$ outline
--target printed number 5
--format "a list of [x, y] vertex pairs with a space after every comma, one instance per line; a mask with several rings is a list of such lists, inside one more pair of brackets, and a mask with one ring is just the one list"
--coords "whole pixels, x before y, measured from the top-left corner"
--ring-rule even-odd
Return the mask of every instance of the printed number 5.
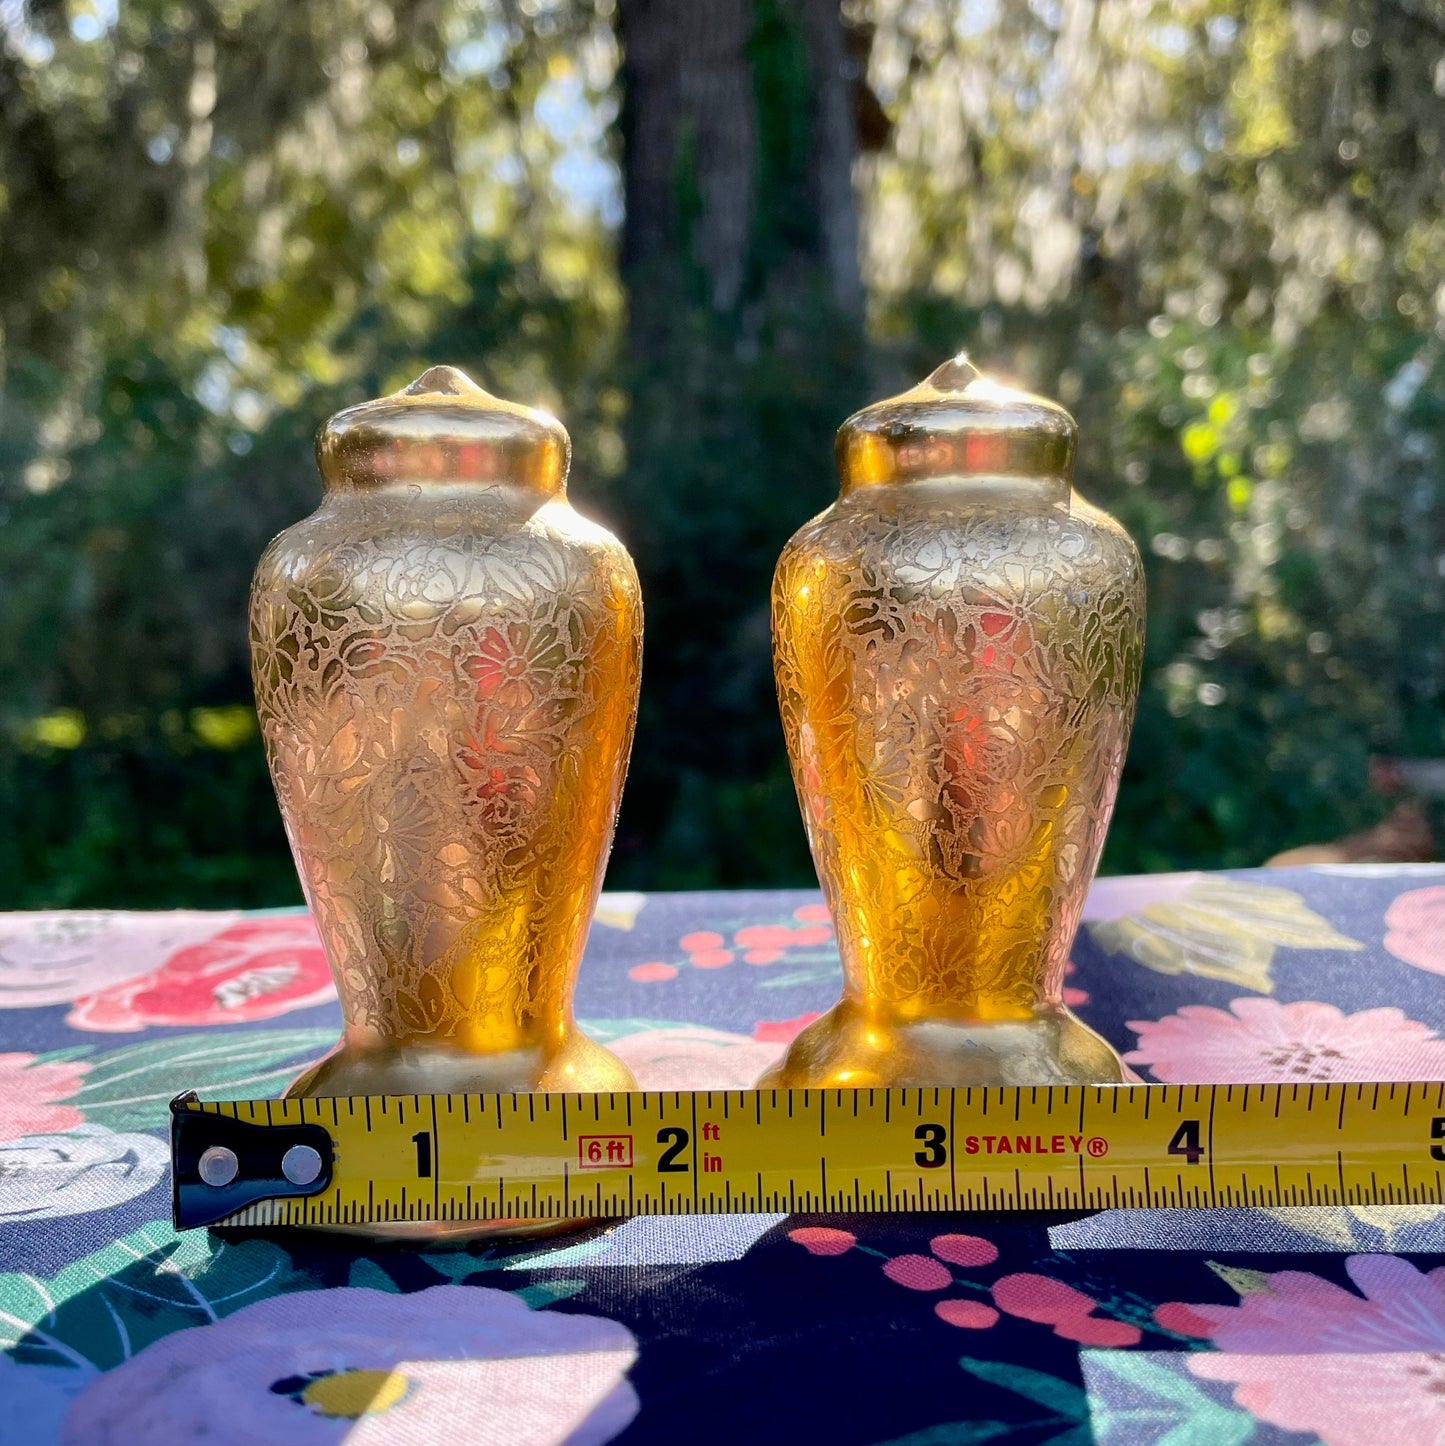
[[915, 1153], [915, 1163], [922, 1168], [939, 1168], [947, 1164], [947, 1150], [946, 1146], [947, 1132], [943, 1125], [934, 1123], [927, 1123], [918, 1125], [914, 1132], [914, 1138], [924, 1144], [925, 1148]]
[[[1435, 1141], [1445, 1141], [1445, 1116], [1437, 1116], [1432, 1119], [1431, 1139]], [[1431, 1158], [1438, 1162], [1445, 1162], [1445, 1144], [1437, 1143], [1431, 1145], [1430, 1154]]]

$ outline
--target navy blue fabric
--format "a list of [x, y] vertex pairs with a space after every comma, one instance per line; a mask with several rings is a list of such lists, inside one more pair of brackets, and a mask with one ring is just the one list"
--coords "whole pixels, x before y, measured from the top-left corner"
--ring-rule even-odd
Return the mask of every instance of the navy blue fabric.
[[[719, 1217], [645, 1219], [541, 1244], [421, 1251], [312, 1239], [185, 1241], [166, 1231], [170, 1197], [163, 1176], [130, 1194], [117, 1179], [113, 1140], [137, 1141], [132, 1182], [155, 1176], [143, 1139], [164, 1133], [163, 1093], [199, 1082], [224, 1095], [272, 1092], [340, 1026], [334, 1001], [226, 1024], [169, 1024], [106, 1033], [78, 1026], [74, 1000], [0, 1011], [0, 1062], [38, 1101], [0, 1157], [0, 1313], [11, 1313], [0, 1390], [15, 1405], [0, 1426], [2, 1440], [62, 1440], [108, 1373], [138, 1373], [142, 1352], [175, 1348], [176, 1331], [212, 1331], [220, 1353], [240, 1312], [273, 1295], [350, 1287], [403, 1296], [442, 1286], [512, 1292], [536, 1312], [614, 1322], [635, 1342], [636, 1357], [605, 1408], [572, 1423], [576, 1440], [674, 1446], [678, 1441], [923, 1446], [991, 1440], [1076, 1446], [1088, 1443], [1325, 1442], [1357, 1446], [1358, 1426], [1291, 1428], [1301, 1409], [1283, 1377], [1252, 1389], [1192, 1368], [1191, 1356], [1229, 1351], [1239, 1329], [1306, 1278], [1298, 1310], [1271, 1329], [1280, 1353], [1317, 1354], [1331, 1287], [1391, 1320], [1395, 1275], [1361, 1273], [1357, 1258], [1390, 1256], [1409, 1264], [1398, 1290], [1441, 1266], [1445, 1209], [1116, 1211], [1068, 1221], [967, 1216]], [[1072, 952], [1078, 1014], [1124, 1052], [1176, 1038], [1183, 1055], [1250, 1014], [1230, 1007], [1254, 999], [1269, 1020], [1323, 1031], [1337, 1077], [1429, 1077], [1445, 1027], [1444, 971], [1425, 936], [1445, 894], [1441, 870], [1302, 870], [1105, 883]], [[711, 1085], [719, 1068], [754, 1069], [839, 993], [838, 960], [814, 893], [744, 892], [615, 898], [592, 933], [577, 989], [578, 1018], [646, 1073], [693, 1057]], [[67, 1109], [71, 1140], [110, 1147], [104, 1197], [67, 1182], [74, 1210], [40, 1218], [15, 1204], [30, 1186], [19, 1147], [65, 1133], [33, 1128]], [[252, 1087], [214, 1088], [247, 1072], [222, 1057], [201, 1081], [186, 1072], [198, 1039], [265, 1045]], [[1189, 941], [1235, 937], [1256, 953], [1228, 978], [1200, 973]], [[1360, 1372], [1382, 1353], [1445, 1351], [1428, 1320], [1422, 1334], [1358, 1339]], [[265, 1390], [291, 1389], [298, 1441], [341, 1437], [288, 1375]], [[1152, 965], [1113, 948], [1123, 916], [1166, 941]], [[457, 1419], [455, 1440], [507, 1441], [506, 1423]], [[1430, 1418], [1402, 1407], [1395, 1446], [1429, 1440]], [[180, 1396], [156, 1406], [181, 1439], [194, 1439]], [[123, 1053], [152, 1041], [172, 1041], [175, 1066]], [[185, 1277], [213, 1303], [203, 1311], [165, 1284]], [[52, 1293], [54, 1310], [32, 1304], [27, 1277]], [[127, 1060], [133, 1063], [140, 1103], [125, 1101]], [[1186, 1307], [1232, 1311], [1222, 1327]], [[1268, 956], [1266, 989], [1253, 974], [1261, 948]], [[65, 1093], [65, 1070], [78, 1070], [79, 1092]], [[1171, 1068], [1157, 1053], [1142, 1078]], [[216, 1440], [244, 1439], [223, 1420]]]

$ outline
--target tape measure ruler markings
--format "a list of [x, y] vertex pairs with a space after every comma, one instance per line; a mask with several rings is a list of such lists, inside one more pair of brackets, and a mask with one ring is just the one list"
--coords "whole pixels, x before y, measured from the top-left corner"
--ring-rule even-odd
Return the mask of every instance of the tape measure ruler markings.
[[732, 1212], [938, 1211], [1315, 1204], [1445, 1204], [1445, 1082], [1374, 1084], [960, 1088], [457, 1095], [205, 1102], [190, 1093], [172, 1102], [176, 1224], [301, 1225]]

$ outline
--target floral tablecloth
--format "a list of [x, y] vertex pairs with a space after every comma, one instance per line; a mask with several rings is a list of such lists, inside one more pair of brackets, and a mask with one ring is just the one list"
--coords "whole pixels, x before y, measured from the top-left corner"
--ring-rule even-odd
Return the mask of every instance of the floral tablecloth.
[[[495, 1443], [814, 1442], [935, 1446], [988, 1442], [1194, 1446], [1323, 1441], [1333, 1446], [1424, 1446], [1445, 1441], [1445, 1211], [1431, 1207], [1103, 1213], [1067, 1224], [961, 1216], [647, 1218], [526, 1248], [418, 1251], [173, 1231], [168, 1218], [166, 1101], [185, 1086], [215, 1095], [272, 1092], [336, 1038], [339, 1015], [318, 940], [305, 914], [0, 914], [0, 1441], [34, 1443]], [[1370, 867], [1113, 879], [1096, 884], [1069, 974], [1070, 1003], [1119, 1047], [1143, 1077], [1167, 1082], [1445, 1079], [1445, 871]], [[838, 965], [827, 915], [816, 894], [604, 895], [579, 983], [578, 1015], [652, 1087], [746, 1086], [838, 991]]]

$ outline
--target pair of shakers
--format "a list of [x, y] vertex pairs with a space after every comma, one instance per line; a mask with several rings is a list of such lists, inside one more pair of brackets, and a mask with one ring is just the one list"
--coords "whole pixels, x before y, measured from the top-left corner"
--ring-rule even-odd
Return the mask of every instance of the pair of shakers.
[[[643, 612], [637, 574], [621, 542], [568, 505], [569, 435], [551, 415], [492, 397], [457, 370], [435, 366], [402, 391], [334, 415], [318, 436], [323, 503], [272, 542], [255, 573], [249, 629], [259, 718], [287, 836], [337, 984], [345, 1023], [341, 1044], [292, 1084], [292, 1096], [635, 1089], [628, 1068], [576, 1027], [571, 998], [620, 803], [639, 697]], [[772, 616], [778, 698], [802, 814], [836, 931], [845, 980], [840, 1002], [802, 1032], [760, 1085], [779, 1087], [1102, 1084], [1128, 1077], [1113, 1049], [1063, 1007], [1062, 978], [1113, 806], [1138, 690], [1145, 600], [1139, 555], [1123, 528], [1072, 490], [1076, 426], [1061, 406], [989, 381], [961, 356], [909, 391], [856, 413], [838, 431], [839, 500], [794, 535], [776, 567]]]

